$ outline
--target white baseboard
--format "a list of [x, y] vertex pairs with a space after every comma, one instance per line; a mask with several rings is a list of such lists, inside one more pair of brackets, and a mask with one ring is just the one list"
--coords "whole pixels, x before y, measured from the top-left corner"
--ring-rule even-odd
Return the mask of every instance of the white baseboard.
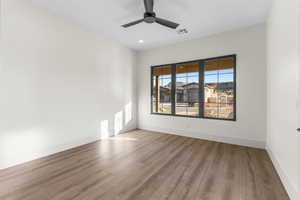
[[164, 133], [177, 135], [195, 138], [213, 141], [225, 143], [238, 145], [252, 147], [256, 148], [265, 149], [265, 141], [252, 140], [239, 138], [226, 137], [213, 135], [208, 134], [204, 134], [200, 132], [193, 132], [184, 130], [172, 129], [164, 129], [155, 127], [141, 126], [138, 128], [140, 129], [152, 131]]
[[266, 147], [266, 151], [268, 152], [269, 156], [270, 157], [275, 168], [283, 184], [291, 200], [298, 200], [300, 199], [300, 195], [296, 188], [291, 182], [283, 169], [280, 164], [278, 160], [271, 150], [267, 145]]

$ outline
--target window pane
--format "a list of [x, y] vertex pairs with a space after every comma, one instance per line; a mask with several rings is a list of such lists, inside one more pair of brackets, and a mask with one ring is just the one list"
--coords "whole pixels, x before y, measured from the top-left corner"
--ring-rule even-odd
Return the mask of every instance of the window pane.
[[204, 117], [215, 118], [234, 119], [234, 87], [234, 61], [231, 57], [229, 58], [225, 58], [206, 61], [204, 64], [205, 68], [204, 87], [204, 102], [205, 100], [204, 109]]
[[217, 74], [215, 75], [205, 75], [204, 79], [204, 83], [208, 85], [216, 85], [218, 82], [218, 75]]
[[205, 108], [204, 113], [205, 117], [214, 118], [218, 118], [218, 104], [214, 103], [205, 103]]
[[156, 113], [160, 113], [171, 114], [171, 86], [172, 88], [171, 79], [172, 81], [171, 74], [171, 66], [164, 66], [162, 67], [157, 67], [153, 69], [153, 78], [152, 76], [153, 81], [152, 94], [153, 94], [152, 99], [153, 103], [152, 107], [152, 111]]
[[234, 73], [233, 69], [222, 69], [224, 70], [219, 70], [220, 75], [221, 74]]
[[218, 96], [217, 89], [217, 84], [215, 83], [208, 83], [210, 84], [205, 84], [205, 89], [204, 93], [205, 97], [205, 103], [217, 103]]
[[196, 61], [192, 63], [182, 64], [176, 66], [176, 95], [175, 99], [176, 105], [176, 109], [175, 113], [178, 115], [199, 116], [199, 65]]
[[234, 104], [221, 104], [223, 103], [219, 104], [219, 109], [218, 118], [231, 119], [235, 118], [234, 117]]
[[227, 83], [225, 82], [229, 83], [227, 82], [233, 83], [233, 79], [234, 77], [233, 73], [230, 73], [222, 74], [220, 72], [219, 77], [219, 83]]

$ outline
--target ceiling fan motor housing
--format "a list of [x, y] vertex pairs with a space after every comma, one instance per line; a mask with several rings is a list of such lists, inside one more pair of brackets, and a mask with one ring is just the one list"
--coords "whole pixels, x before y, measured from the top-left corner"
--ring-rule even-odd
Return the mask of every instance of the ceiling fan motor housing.
[[147, 23], [154, 23], [155, 22], [156, 14], [153, 12], [148, 12], [144, 13], [144, 21]]
[[151, 24], [152, 23], [157, 23], [164, 26], [170, 28], [175, 29], [180, 25], [176, 23], [168, 20], [156, 17], [156, 15], [154, 11], [153, 10], [154, 0], [144, 0], [144, 4], [146, 12], [144, 14], [144, 18], [122, 25], [125, 28], [131, 27], [131, 26], [144, 22]]

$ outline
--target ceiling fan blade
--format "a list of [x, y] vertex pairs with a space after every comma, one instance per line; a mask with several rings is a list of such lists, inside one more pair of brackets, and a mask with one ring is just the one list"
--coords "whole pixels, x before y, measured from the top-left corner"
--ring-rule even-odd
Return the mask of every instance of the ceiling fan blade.
[[154, 18], [156, 19], [155, 22], [161, 25], [166, 26], [170, 28], [175, 29], [180, 25], [178, 24], [164, 19], [158, 18]]
[[126, 28], [140, 23], [144, 21], [144, 19], [139, 19], [141, 20], [134, 21], [127, 24], [122, 25], [122, 27]]
[[144, 3], [146, 12], [152, 13], [153, 11], [154, 4], [153, 0], [144, 0]]

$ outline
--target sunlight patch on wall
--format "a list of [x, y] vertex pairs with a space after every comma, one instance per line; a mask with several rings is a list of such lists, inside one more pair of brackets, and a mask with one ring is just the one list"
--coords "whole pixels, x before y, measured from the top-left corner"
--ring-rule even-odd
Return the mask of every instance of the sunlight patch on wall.
[[132, 103], [131, 102], [129, 103], [125, 106], [125, 125], [129, 123], [132, 119]]
[[108, 138], [110, 136], [109, 131], [109, 124], [108, 120], [102, 120], [101, 123], [101, 138]]
[[123, 111], [121, 111], [115, 114], [114, 125], [114, 135], [118, 135], [123, 128]]

